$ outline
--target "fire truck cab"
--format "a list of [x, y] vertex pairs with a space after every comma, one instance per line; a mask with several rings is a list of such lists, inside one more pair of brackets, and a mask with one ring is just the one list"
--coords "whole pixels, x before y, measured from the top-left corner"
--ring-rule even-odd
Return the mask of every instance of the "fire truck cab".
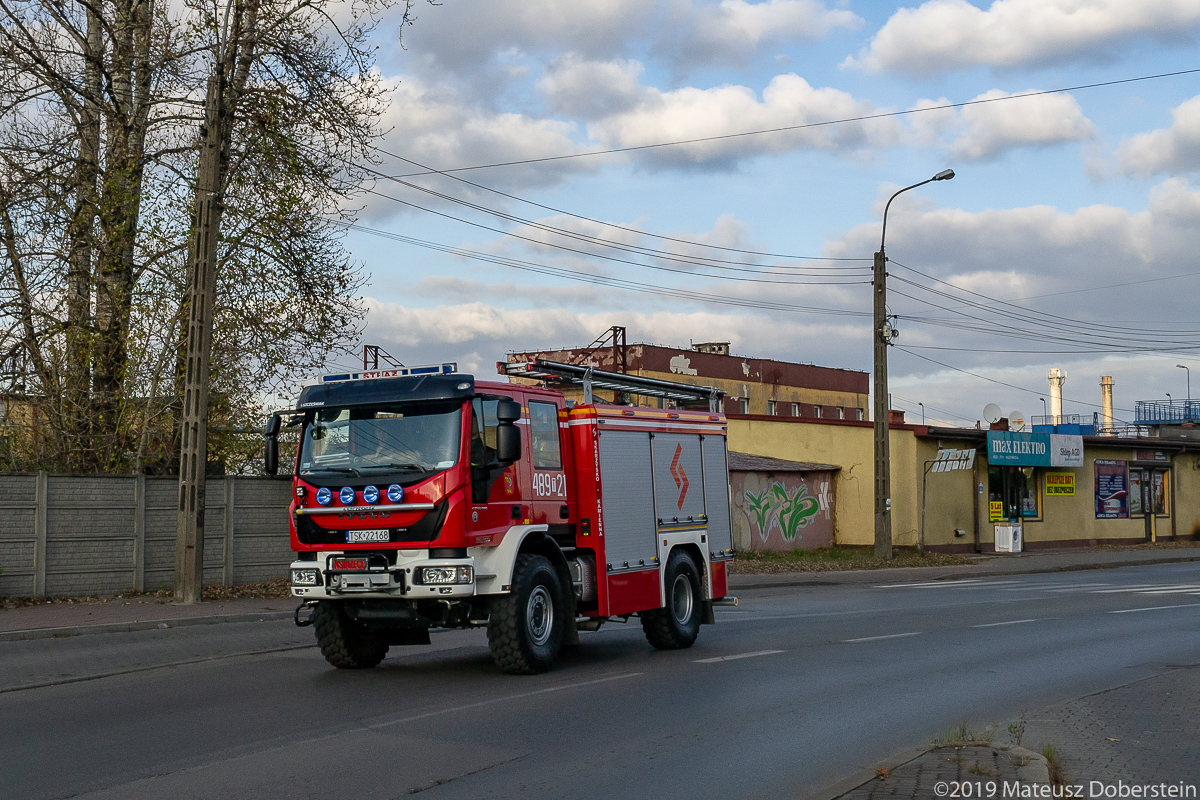
[[686, 648], [696, 640], [700, 624], [713, 621], [713, 604], [727, 603], [726, 564], [732, 559], [725, 418], [716, 412], [605, 405], [589, 402], [592, 386], [694, 401], [719, 395], [713, 390], [539, 361], [528, 365], [500, 365], [508, 373], [585, 386], [585, 403], [572, 405], [557, 388], [475, 380], [452, 365], [333, 375], [303, 389], [294, 408], [272, 414], [266, 426], [266, 471], [275, 473], [282, 420], [299, 432], [290, 516], [292, 594], [303, 602], [296, 612], [297, 625], [313, 625], [324, 657], [337, 668], [370, 668], [381, 662], [391, 645], [429, 644], [429, 629], [486, 626], [492, 659], [504, 671], [529, 674], [548, 670], [563, 646], [577, 643], [579, 630], [595, 630], [608, 619], [638, 616], [648, 641], [657, 648]]

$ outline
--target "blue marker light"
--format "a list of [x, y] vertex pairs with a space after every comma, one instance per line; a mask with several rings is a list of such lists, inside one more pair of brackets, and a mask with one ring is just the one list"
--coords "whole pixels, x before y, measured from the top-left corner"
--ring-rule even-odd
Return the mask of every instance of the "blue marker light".
[[331, 502], [332, 496], [331, 490], [327, 487], [320, 487], [316, 493], [316, 500], [319, 505], [326, 506]]
[[362, 493], [363, 499], [366, 503], [371, 504], [378, 502], [379, 498], [379, 489], [373, 485], [369, 485], [364, 488]]
[[355, 498], [355, 491], [352, 487], [346, 486], [341, 489], [339, 493], [339, 499], [343, 505], [349, 505], [353, 503]]
[[397, 484], [391, 484], [386, 491], [386, 495], [389, 502], [394, 503], [400, 503], [403, 499], [404, 495], [404, 491], [403, 487]]

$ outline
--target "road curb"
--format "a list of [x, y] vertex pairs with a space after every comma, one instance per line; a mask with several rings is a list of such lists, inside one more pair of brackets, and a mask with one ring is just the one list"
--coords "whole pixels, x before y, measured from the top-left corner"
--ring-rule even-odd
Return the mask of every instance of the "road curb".
[[907, 749], [898, 753], [871, 767], [859, 770], [845, 778], [812, 794], [801, 796], [800, 800], [833, 800], [877, 778], [880, 769], [894, 770], [922, 756], [934, 748], [931, 744]]
[[[937, 580], [956, 580], [975, 577], [998, 577], [1010, 575], [1053, 573], [1194, 562], [1200, 561], [1200, 556], [1178, 557], [1135, 560], [1089, 564], [1077, 564], [1046, 567], [1030, 565], [1027, 569], [1019, 567], [1000, 570], [984, 568], [941, 573], [934, 576], [917, 574], [909, 576], [883, 575], [880, 579], [901, 583]], [[858, 583], [871, 574], [886, 571], [893, 568], [882, 568], [878, 570], [853, 570], [816, 573], [786, 573], [729, 575], [728, 584], [730, 590], [744, 590], [824, 585], [829, 586]], [[772, 575], [823, 575], [821, 579], [811, 578], [773, 581], [761, 579]], [[836, 580], [837, 575], [853, 576], [859, 580]], [[938, 567], [918, 567], [913, 569], [941, 569]]]
[[57, 638], [96, 634], [130, 632], [157, 629], [164, 629], [215, 624], [281, 620], [293, 618], [293, 611], [246, 613], [209, 616], [165, 619], [46, 628], [40, 628], [10, 631], [0, 631], [0, 642]]

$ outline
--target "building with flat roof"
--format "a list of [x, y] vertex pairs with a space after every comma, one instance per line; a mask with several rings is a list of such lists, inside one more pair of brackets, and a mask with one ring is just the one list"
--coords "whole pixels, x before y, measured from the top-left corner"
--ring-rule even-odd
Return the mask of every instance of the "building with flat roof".
[[[751, 414], [787, 417], [856, 420], [868, 420], [869, 373], [800, 363], [732, 355], [728, 342], [709, 342], [678, 348], [646, 343], [626, 344], [624, 328], [614, 328], [591, 345], [583, 347], [509, 353], [507, 359], [509, 363], [527, 362], [537, 358], [560, 362], [593, 366], [597, 369], [666, 380], [716, 387], [726, 392], [723, 411], [728, 414]], [[655, 398], [629, 397], [636, 404], [661, 403]], [[597, 390], [597, 394], [610, 401], [611, 394]]]

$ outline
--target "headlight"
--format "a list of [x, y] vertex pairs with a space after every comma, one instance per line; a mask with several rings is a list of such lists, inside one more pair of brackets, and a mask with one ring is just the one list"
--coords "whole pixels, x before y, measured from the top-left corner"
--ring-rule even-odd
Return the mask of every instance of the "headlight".
[[315, 496], [318, 504], [322, 506], [326, 506], [331, 502], [332, 496], [331, 490], [327, 487], [320, 487], [317, 491]]
[[355, 490], [351, 487], [347, 486], [342, 488], [339, 493], [339, 499], [343, 505], [350, 505], [354, 502], [355, 496]]
[[396, 504], [400, 503], [403, 499], [404, 495], [404, 491], [403, 487], [397, 484], [391, 484], [386, 491], [386, 495], [389, 502]]
[[368, 485], [363, 490], [362, 495], [365, 502], [369, 504], [373, 504], [377, 502], [379, 498], [379, 489], [373, 485]]
[[443, 567], [427, 566], [417, 569], [417, 582], [424, 585], [469, 584], [473, 583], [473, 566], [451, 566]]
[[291, 569], [291, 582], [293, 586], [297, 586], [314, 587], [320, 585], [320, 572], [316, 569]]

